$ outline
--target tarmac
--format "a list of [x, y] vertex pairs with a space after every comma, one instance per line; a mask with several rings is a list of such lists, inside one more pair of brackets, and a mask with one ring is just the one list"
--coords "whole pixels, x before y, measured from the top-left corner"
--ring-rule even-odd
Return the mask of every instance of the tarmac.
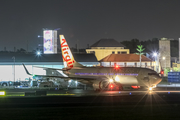
[[[143, 91], [134, 90], [126, 91], [105, 91], [97, 92], [90, 90], [75, 89], [69, 90], [37, 90], [19, 89], [15, 90], [12, 89], [8, 90], [0, 90], [1, 91], [5, 91], [5, 95], [0, 97], [0, 106], [1, 120], [14, 119], [24, 119], [29, 120], [50, 119], [63, 120], [61, 119], [79, 120], [84, 119], [88, 120], [113, 119], [125, 119], [123, 120], [132, 119], [136, 119], [157, 120], [161, 119], [166, 120], [171, 119], [175, 120], [179, 120], [180, 114], [179, 115], [180, 107], [180, 90], [161, 90], [147, 91], [149, 90]], [[31, 95], [26, 95], [27, 92]]]

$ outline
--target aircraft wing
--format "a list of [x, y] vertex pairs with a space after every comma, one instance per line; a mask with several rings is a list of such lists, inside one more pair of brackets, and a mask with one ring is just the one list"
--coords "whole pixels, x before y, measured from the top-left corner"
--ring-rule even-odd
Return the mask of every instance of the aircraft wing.
[[59, 78], [68, 79], [81, 80], [96, 80], [95, 78], [91, 78], [77, 77], [68, 77], [70, 76], [66, 77], [62, 76], [58, 76], [44, 75], [34, 75], [30, 73], [29, 72], [23, 63], [23, 66], [27, 74], [32, 76], [43, 77], [52, 77]]
[[[69, 70], [66, 68], [60, 69], [56, 68], [52, 68], [42, 67], [35, 66], [33, 67], [42, 68], [46, 70], [47, 69], [56, 70], [65, 71]], [[72, 69], [83, 69], [87, 67], [85, 67], [75, 67]], [[23, 63], [23, 65], [24, 65], [24, 64]]]
[[[65, 69], [51, 68], [43, 67], [34, 66], [34, 67], [46, 69], [57, 70], [64, 71], [68, 71]], [[23, 63], [23, 65], [24, 65], [24, 64]]]

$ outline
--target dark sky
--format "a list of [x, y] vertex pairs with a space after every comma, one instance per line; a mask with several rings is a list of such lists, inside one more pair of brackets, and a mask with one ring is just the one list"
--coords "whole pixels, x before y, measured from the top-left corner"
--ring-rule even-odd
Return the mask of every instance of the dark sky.
[[70, 47], [74, 47], [78, 39], [80, 48], [86, 48], [88, 43], [91, 45], [97, 41], [102, 38], [113, 38], [118, 41], [130, 40], [134, 38], [141, 40], [146, 40], [151, 39], [155, 37], [159, 38], [164, 37], [178, 39], [180, 36], [180, 0], [1, 0], [0, 3], [0, 50], [3, 50], [6, 45], [7, 50], [13, 50], [14, 45], [17, 49], [20, 48], [27, 48], [27, 41], [29, 41], [29, 49], [31, 50], [36, 48], [38, 43], [43, 38], [37, 38], [38, 35], [42, 35], [42, 29], [47, 28], [51, 29], [62, 28], [58, 32], [58, 34], [64, 34], [67, 40]]

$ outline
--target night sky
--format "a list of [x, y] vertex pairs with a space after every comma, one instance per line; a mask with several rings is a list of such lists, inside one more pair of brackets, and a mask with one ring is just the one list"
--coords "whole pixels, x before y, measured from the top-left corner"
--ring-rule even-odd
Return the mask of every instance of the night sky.
[[28, 40], [29, 52], [36, 48], [38, 43], [42, 38], [36, 37], [43, 34], [43, 28], [53, 29], [62, 28], [58, 32], [58, 34], [64, 34], [67, 40], [70, 47], [74, 47], [78, 40], [79, 48], [86, 48], [88, 43], [91, 45], [97, 41], [102, 38], [113, 38], [118, 41], [130, 40], [136, 38], [143, 41], [154, 38], [154, 37], [159, 38], [164, 37], [178, 39], [180, 36], [180, 0], [1, 0], [0, 3], [0, 51], [6, 47], [8, 51], [13, 49], [15, 46], [17, 49], [21, 48], [27, 49], [27, 42]]

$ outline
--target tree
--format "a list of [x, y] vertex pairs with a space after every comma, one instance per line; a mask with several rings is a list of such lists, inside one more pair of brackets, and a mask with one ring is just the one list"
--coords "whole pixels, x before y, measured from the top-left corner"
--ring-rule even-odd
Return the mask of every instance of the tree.
[[16, 52], [21, 53], [25, 53], [27, 51], [25, 49], [21, 48], [16, 50], [18, 51]]
[[138, 48], [136, 50], [140, 53], [135, 53], [138, 54], [140, 57], [140, 68], [141, 66], [141, 55], [145, 53], [142, 52], [146, 49], [142, 47], [144, 46], [142, 45], [137, 45]]
[[170, 68], [165, 68], [164, 71], [165, 76], [169, 75], [168, 74], [169, 71], [170, 73]]
[[125, 46], [126, 46], [127, 49], [130, 49], [130, 53], [136, 53], [136, 46], [140, 44], [140, 41], [137, 39], [133, 39], [130, 41], [124, 41], [120, 43], [123, 44]]

